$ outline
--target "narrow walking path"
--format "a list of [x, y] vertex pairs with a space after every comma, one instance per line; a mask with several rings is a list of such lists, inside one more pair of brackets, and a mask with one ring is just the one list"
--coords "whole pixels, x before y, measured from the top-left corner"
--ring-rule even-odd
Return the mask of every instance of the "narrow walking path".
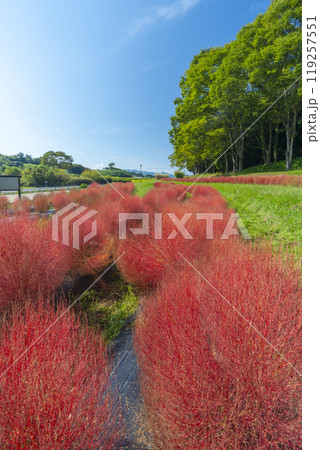
[[126, 427], [125, 434], [125, 439], [120, 449], [151, 449], [152, 447], [150, 443], [152, 440], [150, 433], [147, 428], [144, 416], [144, 408], [141, 396], [138, 378], [138, 368], [133, 343], [132, 332], [132, 328], [122, 331], [119, 336], [113, 341], [110, 347], [110, 352], [113, 356], [113, 369], [111, 373], [111, 381], [113, 389], [119, 393], [122, 410], [123, 419]]

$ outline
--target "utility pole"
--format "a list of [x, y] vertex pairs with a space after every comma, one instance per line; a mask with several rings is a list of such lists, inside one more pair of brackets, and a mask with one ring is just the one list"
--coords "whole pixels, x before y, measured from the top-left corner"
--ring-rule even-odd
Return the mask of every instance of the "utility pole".
[[142, 164], [140, 164], [140, 183], [142, 179]]

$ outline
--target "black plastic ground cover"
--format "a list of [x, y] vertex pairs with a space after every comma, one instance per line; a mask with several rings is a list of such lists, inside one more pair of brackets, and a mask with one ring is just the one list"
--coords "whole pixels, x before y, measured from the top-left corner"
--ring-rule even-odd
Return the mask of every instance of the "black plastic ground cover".
[[[152, 436], [147, 428], [144, 413], [144, 408], [139, 384], [138, 373], [138, 367], [133, 344], [133, 335], [134, 323], [138, 313], [137, 313], [128, 318], [121, 332], [108, 346], [108, 352], [111, 358], [112, 363], [110, 376], [111, 390], [121, 405], [122, 420], [125, 428], [125, 436], [121, 446], [115, 450], [126, 449], [134, 449], [147, 450], [152, 448]], [[55, 297], [57, 301], [61, 296], [67, 297], [71, 292], [76, 296], [80, 296], [92, 283], [94, 279], [90, 276], [78, 276], [68, 280], [64, 280], [63, 284], [57, 289]]]
[[125, 427], [125, 438], [120, 448], [123, 449], [150, 449], [151, 436], [146, 429], [143, 411], [143, 405], [138, 378], [138, 370], [136, 357], [133, 345], [132, 327], [121, 332], [119, 336], [111, 343], [109, 351], [113, 358], [111, 376], [111, 384], [113, 393], [119, 397], [120, 402], [122, 409], [122, 417]]

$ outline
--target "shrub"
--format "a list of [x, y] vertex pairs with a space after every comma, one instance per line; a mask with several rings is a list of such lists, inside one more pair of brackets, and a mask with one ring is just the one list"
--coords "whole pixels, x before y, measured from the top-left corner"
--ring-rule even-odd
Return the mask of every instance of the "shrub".
[[168, 178], [168, 175], [164, 174], [156, 174], [155, 177], [157, 180], [164, 179]]
[[178, 179], [180, 178], [184, 178], [185, 174], [183, 173], [185, 172], [179, 171], [178, 170], [174, 172], [174, 176]]
[[[253, 177], [247, 176], [239, 176], [227, 177], [223, 176], [211, 177], [192, 178], [188, 178], [188, 182], [196, 182], [198, 181], [202, 183], [216, 183], [249, 184], [256, 184], [263, 185], [267, 184], [272, 185], [284, 185], [302, 186], [302, 176], [296, 175], [289, 175], [267, 176], [262, 176], [258, 175]], [[176, 181], [180, 181], [177, 178]]]
[[178, 230], [175, 237], [168, 239], [172, 232], [175, 232], [176, 227], [167, 213], [174, 213], [178, 219], [182, 218], [184, 214], [190, 212], [187, 206], [174, 201], [160, 210], [162, 214], [162, 237], [156, 237], [154, 214], [150, 214], [149, 235], [133, 235], [128, 232], [127, 239], [119, 241], [118, 256], [125, 252], [117, 264], [125, 279], [131, 283], [141, 287], [154, 286], [161, 282], [167, 271], [171, 271], [177, 266], [181, 265], [182, 261], [178, 252], [180, 252], [188, 258], [192, 258], [196, 255], [202, 252], [207, 243], [205, 239], [205, 224], [201, 221], [196, 220], [196, 216], [192, 214], [187, 223], [186, 228], [192, 239], [186, 239]]
[[[59, 448], [74, 449], [105, 448], [110, 449], [121, 443], [121, 432], [119, 424], [119, 411], [111, 393], [109, 378], [110, 372], [106, 350], [101, 339], [87, 326], [82, 326], [73, 311], [66, 311], [66, 307], [61, 305], [55, 308], [42, 300], [37, 303], [27, 302], [23, 311], [19, 313], [15, 312], [9, 322], [1, 329], [0, 346], [0, 375], [9, 368], [8, 372], [0, 379], [1, 408], [0, 413], [0, 442], [2, 448]], [[39, 338], [35, 345], [27, 349]], [[40, 337], [47, 330], [46, 335]], [[59, 319], [58, 323], [51, 325]], [[25, 352], [23, 356], [17, 360]]]
[[22, 196], [21, 200], [21, 204], [22, 212], [27, 213], [31, 211], [32, 203], [32, 201], [26, 196]]
[[72, 178], [72, 184], [75, 185], [80, 186], [81, 184], [85, 184], [90, 185], [93, 181], [93, 179], [84, 177], [80, 176], [82, 177], [76, 177]]
[[[214, 246], [209, 247], [208, 260], [192, 262], [212, 285], [208, 285], [190, 266], [180, 272], [168, 273], [160, 287], [144, 301], [136, 329], [135, 344], [142, 376], [142, 390], [157, 448], [209, 449], [214, 448], [301, 448], [301, 378], [294, 368], [301, 372], [301, 292], [298, 272], [293, 263], [287, 260], [286, 266], [268, 252], [254, 251], [239, 242], [230, 241], [217, 241]], [[280, 353], [284, 360], [249, 324], [250, 322]]]
[[23, 214], [30, 213], [32, 207], [32, 203], [30, 199], [28, 197], [24, 196], [23, 195], [21, 200], [18, 199], [20, 198], [15, 198], [11, 204], [11, 207], [15, 214]]
[[49, 207], [50, 203], [48, 198], [47, 195], [43, 194], [35, 194], [33, 197], [32, 202], [34, 209], [39, 213], [47, 211]]
[[160, 189], [153, 189], [148, 192], [143, 198], [143, 202], [155, 211], [159, 211], [167, 205], [173, 203], [178, 202], [180, 195], [183, 195], [185, 188], [182, 186], [168, 184], [163, 184], [164, 188]]
[[8, 198], [6, 196], [0, 195], [0, 213], [2, 213], [3, 214], [7, 212], [9, 204]]
[[60, 210], [61, 209], [71, 203], [70, 197], [69, 196], [66, 191], [63, 190], [54, 194], [52, 198], [52, 204], [56, 211]]
[[[110, 187], [107, 192], [106, 201], [101, 203], [98, 208], [99, 210], [99, 216], [105, 228], [106, 235], [111, 235], [118, 239], [119, 233], [119, 213], [142, 213], [148, 210], [147, 209], [142, 198], [135, 196], [126, 197], [122, 199], [117, 192], [112, 190]], [[127, 226], [141, 226], [141, 219], [136, 221], [128, 221]]]
[[[125, 252], [117, 264], [125, 278], [131, 283], [144, 287], [157, 285], [162, 279], [167, 271], [173, 270], [176, 265], [181, 265], [181, 258], [178, 252], [182, 253], [188, 258], [192, 258], [201, 253], [207, 245], [211, 245], [211, 237], [207, 235], [207, 225], [205, 220], [197, 219], [197, 213], [222, 213], [224, 218], [214, 221], [214, 236], [221, 237], [230, 216], [233, 211], [228, 209], [226, 200], [215, 190], [208, 186], [195, 186], [192, 191], [197, 194], [182, 201], [185, 190], [185, 186], [167, 186], [166, 188], [154, 189], [148, 192], [143, 198], [146, 211], [150, 212], [149, 235], [134, 235], [128, 232], [126, 240], [119, 241], [118, 256]], [[168, 214], [174, 213], [179, 220], [186, 213], [190, 215], [185, 226], [191, 237], [187, 239], [178, 231], [176, 237], [167, 239], [176, 228]], [[162, 236], [155, 237], [155, 217], [153, 212], [161, 213], [162, 229]], [[205, 195], [197, 195], [198, 192]], [[179, 196], [183, 197], [178, 201]], [[142, 226], [140, 222], [137, 226]]]
[[169, 183], [169, 182], [164, 183], [162, 182], [156, 182], [153, 184], [154, 188], [166, 188], [169, 186], [167, 185], [171, 185], [178, 186], [173, 182]]
[[71, 264], [71, 254], [69, 248], [52, 240], [51, 229], [51, 221], [46, 221], [41, 223], [26, 216], [21, 215], [16, 217], [13, 221], [3, 219], [0, 223], [0, 308], [6, 307], [16, 303], [21, 302], [27, 297], [36, 297], [40, 291], [44, 295], [48, 295], [57, 287], [61, 284], [65, 274], [69, 269]]
[[91, 231], [92, 222], [88, 221], [82, 224], [79, 230], [79, 249], [73, 249], [73, 261], [71, 271], [78, 274], [85, 275], [95, 274], [108, 266], [112, 261], [112, 255], [114, 251], [114, 240], [113, 236], [107, 236], [106, 231], [106, 226], [98, 216], [97, 221], [97, 234], [87, 242], [84, 242], [84, 239]]
[[82, 183], [79, 187], [80, 189], [84, 189], [88, 187], [88, 184], [84, 183]]
[[11, 206], [12, 210], [16, 213], [18, 213], [21, 209], [21, 203], [19, 199], [20, 198], [16, 198], [12, 201]]

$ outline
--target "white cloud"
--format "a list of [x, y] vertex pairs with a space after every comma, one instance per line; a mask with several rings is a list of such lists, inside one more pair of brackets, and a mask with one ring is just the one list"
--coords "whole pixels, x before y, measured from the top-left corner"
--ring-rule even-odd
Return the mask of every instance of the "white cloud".
[[151, 169], [145, 169], [141, 168], [146, 171], [150, 170], [151, 172], [160, 173], [168, 173], [172, 174], [175, 169], [172, 168], [168, 169], [163, 169], [165, 168], [159, 169], [160, 168], [156, 169], [155, 168]]
[[107, 166], [106, 165], [104, 162], [103, 162], [96, 164], [94, 166], [95, 169], [102, 169]]
[[149, 27], [155, 24], [160, 21], [169, 21], [184, 15], [192, 8], [203, 0], [178, 0], [169, 6], [165, 7], [160, 7], [156, 8], [154, 13], [144, 17], [144, 18], [138, 20], [129, 30], [128, 35], [133, 38], [139, 34], [144, 28]]
[[165, 22], [170, 21], [183, 16], [191, 9], [203, 0], [177, 0], [170, 5], [166, 7], [158, 7], [154, 9], [154, 12], [149, 14], [142, 18], [137, 20], [129, 29], [126, 36], [121, 40], [118, 43], [111, 52], [114, 53], [126, 42], [131, 39], [133, 39], [143, 30], [151, 27], [162, 21]]

